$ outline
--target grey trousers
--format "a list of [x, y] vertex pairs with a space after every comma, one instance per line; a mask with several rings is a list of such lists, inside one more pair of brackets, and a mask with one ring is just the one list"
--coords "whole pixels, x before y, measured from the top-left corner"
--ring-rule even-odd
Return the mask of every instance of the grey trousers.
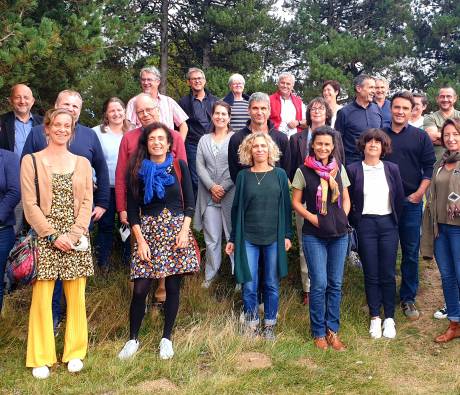
[[[217, 273], [221, 265], [222, 259], [222, 232], [223, 230], [227, 241], [229, 239], [230, 233], [229, 224], [226, 224], [222, 209], [220, 207], [208, 206], [205, 211], [203, 217], [203, 230], [206, 247], [205, 281], [213, 280]], [[234, 270], [234, 265], [233, 256], [231, 256], [232, 274]]]
[[295, 213], [296, 221], [296, 228], [299, 247], [299, 257], [301, 277], [302, 288], [304, 292], [310, 292], [310, 280], [308, 274], [308, 269], [306, 261], [303, 250], [303, 244], [302, 229], [304, 218], [297, 213]]

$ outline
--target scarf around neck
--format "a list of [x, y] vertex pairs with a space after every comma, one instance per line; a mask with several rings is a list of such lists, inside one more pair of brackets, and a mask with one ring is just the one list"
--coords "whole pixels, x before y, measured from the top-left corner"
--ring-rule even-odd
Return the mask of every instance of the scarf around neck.
[[154, 196], [158, 197], [159, 199], [163, 199], [165, 195], [165, 187], [174, 184], [174, 177], [168, 172], [168, 168], [173, 164], [173, 157], [171, 153], [168, 153], [164, 162], [162, 163], [156, 163], [150, 160], [146, 159], [143, 160], [138, 173], [144, 184], [144, 204], [148, 204], [153, 200]]
[[460, 216], [460, 152], [451, 152], [446, 150], [443, 155], [441, 159], [441, 163], [440, 170], [447, 164], [457, 163], [450, 176], [449, 183], [449, 192], [447, 204], [447, 216], [449, 220], [454, 220], [454, 218]]
[[338, 202], [340, 207], [340, 193], [338, 184], [335, 178], [338, 173], [338, 165], [335, 159], [333, 157], [332, 161], [325, 166], [313, 156], [309, 155], [305, 159], [304, 165], [309, 168], [315, 171], [315, 172], [320, 178], [320, 183], [318, 186], [316, 196], [316, 207], [319, 214], [323, 215], [327, 215], [327, 203], [328, 191], [330, 187], [332, 193], [331, 200], [332, 203]]

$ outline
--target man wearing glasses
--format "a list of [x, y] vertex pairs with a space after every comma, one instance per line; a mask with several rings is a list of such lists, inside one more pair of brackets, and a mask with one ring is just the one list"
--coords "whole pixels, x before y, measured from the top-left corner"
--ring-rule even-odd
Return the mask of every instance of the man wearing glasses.
[[198, 176], [196, 170], [196, 158], [197, 148], [199, 140], [204, 134], [209, 132], [211, 125], [211, 120], [212, 106], [218, 99], [214, 96], [205, 88], [206, 80], [204, 73], [201, 69], [195, 68], [190, 68], [187, 73], [187, 84], [190, 88], [190, 93], [179, 100], [179, 104], [189, 117], [187, 121], [188, 131], [185, 142], [189, 168], [191, 175], [194, 192], [196, 197], [198, 182]]
[[[188, 118], [185, 113], [175, 100], [168, 96], [163, 95], [159, 93], [159, 89], [161, 77], [159, 70], [155, 67], [151, 66], [152, 67], [144, 67], [140, 72], [140, 82], [143, 93], [150, 94], [159, 107], [160, 117], [159, 121], [165, 124], [171, 130], [177, 128], [184, 141], [187, 135], [188, 128], [186, 122]], [[135, 105], [138, 95], [130, 99], [127, 105], [126, 112], [127, 119], [138, 127], [143, 126], [139, 118], [136, 114], [136, 110]]]

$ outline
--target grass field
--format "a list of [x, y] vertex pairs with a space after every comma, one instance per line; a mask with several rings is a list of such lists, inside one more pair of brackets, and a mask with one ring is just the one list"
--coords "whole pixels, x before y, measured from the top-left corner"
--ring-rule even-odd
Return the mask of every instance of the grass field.
[[[130, 299], [127, 274], [120, 269], [111, 273], [107, 279], [96, 277], [88, 281], [87, 300], [90, 334], [89, 352], [82, 372], [73, 376], [68, 373], [65, 365], [59, 364], [53, 368], [51, 377], [43, 382], [33, 379], [30, 369], [25, 368], [25, 355], [30, 289], [23, 289], [7, 297], [3, 316], [0, 320], [0, 394], [122, 394], [157, 393], [210, 394], [460, 394], [460, 341], [456, 340], [446, 345], [436, 345], [432, 338], [446, 328], [448, 322], [433, 320], [432, 313], [442, 302], [437, 268], [432, 264], [422, 263], [421, 288], [418, 303], [422, 311], [421, 319], [416, 322], [406, 322], [398, 308], [396, 319], [397, 338], [393, 340], [371, 340], [368, 335], [368, 319], [366, 311], [361, 269], [347, 266], [343, 292], [341, 337], [349, 348], [346, 353], [322, 352], [314, 348], [309, 332], [308, 308], [301, 305], [295, 254], [291, 254], [290, 276], [282, 282], [277, 341], [271, 343], [261, 339], [251, 340], [238, 334], [238, 318], [241, 308], [241, 296], [234, 293], [229, 276], [225, 275], [209, 290], [201, 289], [202, 276], [188, 277], [183, 287], [180, 311], [173, 336], [175, 355], [171, 361], [160, 361], [157, 348], [160, 340], [162, 325], [161, 315], [149, 314], [144, 321], [140, 335], [141, 349], [132, 361], [122, 362], [115, 358], [128, 336], [128, 310]], [[62, 352], [63, 332], [57, 338], [58, 354]]]

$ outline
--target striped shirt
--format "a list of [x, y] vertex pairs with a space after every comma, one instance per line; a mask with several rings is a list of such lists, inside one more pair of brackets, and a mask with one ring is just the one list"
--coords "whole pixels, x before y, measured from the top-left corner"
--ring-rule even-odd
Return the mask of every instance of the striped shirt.
[[246, 123], [249, 119], [248, 108], [248, 101], [244, 99], [240, 100], [235, 100], [233, 105], [231, 107], [231, 115], [230, 126], [235, 132], [245, 127]]

